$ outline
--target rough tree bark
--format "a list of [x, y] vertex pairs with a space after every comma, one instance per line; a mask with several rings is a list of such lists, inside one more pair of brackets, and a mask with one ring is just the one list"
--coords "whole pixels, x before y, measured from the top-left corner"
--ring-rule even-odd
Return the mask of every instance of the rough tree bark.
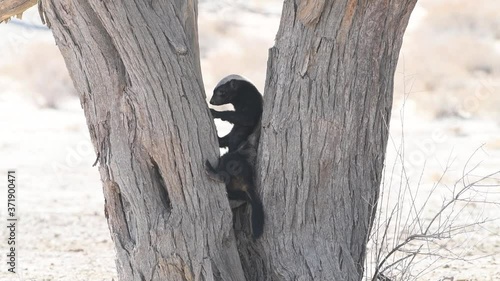
[[245, 273], [249, 280], [358, 280], [362, 279], [366, 250], [366, 245], [374, 218], [385, 154], [393, 95], [393, 79], [404, 32], [416, 0], [383, 0], [365, 1], [345, 0], [329, 1], [295, 0], [285, 2], [275, 46], [270, 51], [269, 56], [258, 164], [261, 194], [267, 217], [264, 237], [255, 244], [241, 238], [239, 247]]
[[223, 185], [207, 181], [203, 168], [205, 158], [215, 161], [217, 148], [215, 128], [206, 104], [201, 75], [197, 37], [197, 7], [195, 2], [183, 0], [161, 2], [139, 1], [101, 1], [43, 0], [46, 16], [80, 96], [92, 140], [98, 154], [99, 166], [105, 197], [105, 210], [117, 255], [117, 269], [120, 280], [245, 280], [239, 260], [232, 228], [230, 209]]
[[264, 236], [256, 242], [250, 240], [245, 232], [247, 216], [235, 215], [236, 239], [232, 229], [231, 214], [223, 186], [207, 180], [202, 167], [204, 159], [215, 160], [217, 148], [215, 130], [205, 103], [199, 62], [196, 21], [197, 0], [176, 0], [161, 2], [131, 1], [98, 1], [42, 0], [46, 15], [80, 95], [93, 142], [97, 152], [106, 201], [105, 208], [117, 253], [119, 280], [361, 280], [367, 241], [377, 200], [387, 138], [392, 100], [393, 77], [404, 31], [416, 0], [331, 1], [291, 0], [284, 2], [282, 19], [275, 46], [270, 51], [265, 94], [265, 108], [257, 169], [261, 194], [267, 216]]

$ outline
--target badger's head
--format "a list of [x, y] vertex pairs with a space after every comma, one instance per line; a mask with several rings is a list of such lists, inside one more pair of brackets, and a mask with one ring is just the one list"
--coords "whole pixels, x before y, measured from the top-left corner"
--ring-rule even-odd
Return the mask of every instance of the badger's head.
[[217, 85], [214, 90], [213, 95], [210, 101], [210, 104], [215, 105], [222, 105], [232, 103], [237, 98], [238, 92], [243, 83], [249, 83], [246, 79], [238, 75], [229, 75], [221, 80]]

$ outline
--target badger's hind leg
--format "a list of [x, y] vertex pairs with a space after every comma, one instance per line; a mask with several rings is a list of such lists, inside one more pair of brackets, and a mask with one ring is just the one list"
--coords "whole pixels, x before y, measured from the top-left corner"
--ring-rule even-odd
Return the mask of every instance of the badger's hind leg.
[[250, 199], [246, 191], [240, 190], [227, 190], [228, 198], [231, 200], [237, 200], [246, 201], [250, 201]]
[[219, 173], [216, 170], [211, 164], [208, 160], [206, 160], [205, 165], [205, 171], [208, 176], [212, 179], [217, 181], [221, 181]]
[[229, 186], [227, 186], [227, 191], [229, 199], [234, 200], [243, 200], [250, 203], [251, 207], [251, 219], [252, 235], [254, 239], [258, 239], [262, 235], [264, 226], [264, 212], [262, 203], [256, 192], [254, 183], [252, 177], [252, 173], [243, 173], [243, 172], [239, 174], [239, 177], [235, 177]]

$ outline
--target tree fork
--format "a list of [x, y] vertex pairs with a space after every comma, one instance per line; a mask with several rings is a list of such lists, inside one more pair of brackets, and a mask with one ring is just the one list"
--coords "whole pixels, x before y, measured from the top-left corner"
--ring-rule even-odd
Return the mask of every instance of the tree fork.
[[243, 280], [356, 280], [362, 279], [366, 245], [374, 216], [384, 159], [392, 101], [393, 77], [404, 31], [416, 0], [332, 1], [291, 0], [285, 2], [276, 44], [270, 51], [265, 92], [265, 104], [257, 168], [258, 180], [266, 214], [265, 235], [255, 243], [240, 231], [241, 213], [235, 216], [238, 252], [232, 229], [231, 214], [223, 186], [207, 180], [203, 172], [203, 159], [215, 159], [217, 148], [215, 131], [204, 98], [199, 60], [196, 24], [197, 4], [195, 0], [174, 0], [160, 5], [156, 2], [42, 0], [46, 15], [79, 93], [95, 148], [98, 154], [106, 201], [106, 213], [117, 252], [118, 272], [121, 280]]

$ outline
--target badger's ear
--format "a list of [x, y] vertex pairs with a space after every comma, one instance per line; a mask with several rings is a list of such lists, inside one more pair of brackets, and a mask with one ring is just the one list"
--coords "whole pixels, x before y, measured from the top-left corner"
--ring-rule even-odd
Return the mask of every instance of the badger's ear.
[[234, 79], [230, 81], [229, 84], [231, 89], [236, 90], [238, 86], [237, 84], [237, 80]]

